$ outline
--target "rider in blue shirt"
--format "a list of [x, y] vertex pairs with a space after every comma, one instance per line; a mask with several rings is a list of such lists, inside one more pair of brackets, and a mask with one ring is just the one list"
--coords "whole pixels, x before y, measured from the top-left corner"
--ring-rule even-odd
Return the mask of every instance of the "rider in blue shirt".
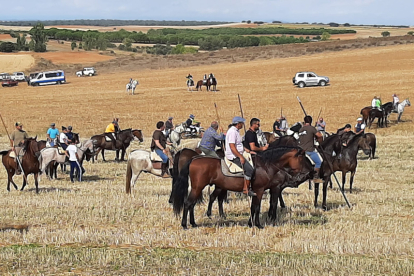
[[[219, 158], [215, 151], [215, 146], [220, 146], [220, 142], [223, 141], [225, 137], [224, 134], [219, 134], [218, 135], [217, 130], [219, 127], [217, 121], [212, 121], [211, 126], [207, 129], [203, 135], [199, 148], [205, 155], [214, 157]], [[221, 127], [221, 131], [223, 131]]]
[[52, 123], [47, 131], [47, 139], [49, 142], [51, 147], [53, 147], [56, 143], [56, 138], [58, 137], [59, 133], [58, 129], [55, 128], [55, 123]]

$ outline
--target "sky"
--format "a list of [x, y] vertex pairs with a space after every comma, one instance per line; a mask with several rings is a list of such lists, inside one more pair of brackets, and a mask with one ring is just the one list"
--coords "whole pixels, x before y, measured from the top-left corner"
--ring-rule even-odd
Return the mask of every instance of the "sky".
[[327, 23], [332, 22], [340, 23], [382, 25], [414, 25], [414, 1], [410, 0], [302, 0], [191, 0], [184, 1], [180, 0], [125, 0], [119, 1], [99, 0], [29, 0], [20, 0], [0, 10], [0, 20], [48, 20], [93, 19], [164, 20], [227, 21], [232, 22], [239, 22], [243, 20], [261, 21], [270, 22], [275, 20], [285, 22]]

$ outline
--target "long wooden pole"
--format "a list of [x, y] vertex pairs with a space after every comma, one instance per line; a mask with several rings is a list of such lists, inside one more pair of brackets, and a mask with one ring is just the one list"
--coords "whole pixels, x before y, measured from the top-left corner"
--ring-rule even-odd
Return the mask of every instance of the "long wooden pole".
[[[239, 108], [240, 106], [241, 117], [244, 118], [244, 116], [241, 102], [240, 95], [238, 94]], [[245, 134], [246, 134], [246, 128], [245, 124], [243, 125]]]
[[223, 133], [221, 131], [222, 126], [221, 125], [220, 119], [217, 106], [216, 103], [214, 103], [216, 114], [217, 121], [219, 125], [219, 133]]

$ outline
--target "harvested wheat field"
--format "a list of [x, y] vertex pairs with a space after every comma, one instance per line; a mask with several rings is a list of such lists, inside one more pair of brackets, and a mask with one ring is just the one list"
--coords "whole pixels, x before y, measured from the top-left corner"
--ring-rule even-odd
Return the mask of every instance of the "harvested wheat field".
[[[85, 163], [84, 182], [70, 183], [68, 174], [60, 173], [57, 180], [50, 181], [43, 176], [39, 195], [35, 193], [32, 175], [25, 191], [6, 191], [6, 171], [1, 169], [0, 210], [1, 223], [0, 274], [115, 275], [149, 274], [154, 275], [208, 275], [411, 275], [414, 270], [413, 164], [413, 107], [407, 107], [402, 118], [404, 122], [397, 125], [393, 113], [391, 125], [388, 129], [371, 129], [378, 137], [377, 159], [372, 160], [360, 155], [352, 194], [346, 190], [353, 209], [347, 207], [336, 185], [328, 191], [328, 212], [313, 207], [313, 193], [305, 183], [297, 189], [286, 189], [283, 194], [288, 209], [279, 211], [277, 225], [266, 224], [269, 197], [263, 199], [261, 220], [266, 229], [259, 230], [248, 228], [249, 204], [247, 198], [231, 195], [229, 203], [224, 206], [227, 218], [219, 218], [215, 204], [212, 219], [205, 217], [206, 203], [197, 205], [195, 211], [198, 228], [183, 231], [168, 202], [172, 182], [146, 173], [140, 176], [130, 196], [125, 194], [126, 163], [105, 162]], [[183, 122], [191, 112], [206, 128], [216, 117], [214, 102], [218, 107], [221, 122], [225, 127], [239, 111], [237, 93], [241, 97], [245, 118], [261, 118], [263, 130], [269, 131], [281, 108], [291, 124], [304, 118], [295, 96], [300, 97], [308, 113], [316, 117], [321, 107], [328, 131], [333, 131], [347, 123], [355, 124], [361, 108], [370, 105], [373, 95], [382, 96], [383, 102], [392, 101], [391, 94], [396, 92], [402, 100], [412, 95], [412, 74], [414, 51], [412, 45], [399, 45], [278, 59], [185, 68], [120, 72], [82, 78], [67, 76], [67, 85], [28, 88], [25, 84], [2, 90], [0, 111], [10, 132], [15, 121], [21, 121], [30, 135], [44, 138], [49, 124], [72, 125], [83, 139], [102, 132], [113, 117], [119, 117], [121, 128], [141, 128], [145, 137], [143, 144], [133, 143], [131, 149], [148, 149], [156, 122], [173, 115], [175, 123]], [[331, 77], [331, 86], [296, 89], [291, 82], [294, 72], [308, 70]], [[186, 92], [185, 77], [190, 72], [196, 81], [212, 71], [218, 79], [218, 92]], [[135, 96], [126, 95], [125, 86], [130, 77], [139, 79]], [[7, 148], [7, 139], [2, 129], [1, 146]], [[113, 160], [115, 154], [107, 153], [107, 160]], [[15, 176], [17, 183], [21, 186], [22, 176]]]
[[28, 69], [34, 65], [35, 59], [29, 54], [6, 54], [2, 53], [4, 54], [0, 54], [0, 72], [6, 72], [11, 73], [17, 71], [23, 71]]

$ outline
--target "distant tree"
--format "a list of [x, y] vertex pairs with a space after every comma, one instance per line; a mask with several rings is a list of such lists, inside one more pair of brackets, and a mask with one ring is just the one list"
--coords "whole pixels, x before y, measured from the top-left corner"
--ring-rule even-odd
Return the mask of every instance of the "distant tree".
[[20, 34], [17, 34], [16, 46], [16, 50], [21, 51], [25, 51], [29, 50], [29, 45], [28, 47], [26, 39], [26, 35], [24, 32], [21, 37]]
[[2, 42], [0, 45], [0, 52], [13, 52], [15, 49], [16, 48], [14, 43], [10, 42]]
[[89, 51], [95, 48], [96, 46], [96, 40], [97, 42], [96, 34], [95, 34], [91, 32], [87, 32], [82, 36], [83, 48], [85, 51]]
[[280, 21], [272, 21], [273, 24], [279, 24], [283, 22]]
[[323, 32], [322, 35], [321, 40], [325, 41], [330, 39], [331, 36], [329, 32]]
[[270, 37], [262, 36], [258, 39], [260, 40], [259, 46], [271, 45], [275, 44], [273, 40]]
[[406, 33], [409, 35], [414, 35], [414, 31], [410, 31]]
[[198, 40], [198, 45], [200, 46], [200, 50], [217, 50], [222, 49], [225, 45], [224, 41], [218, 37], [214, 36], [209, 36]]
[[82, 42], [79, 42], [78, 50], [79, 49], [83, 49], [83, 45]]
[[103, 35], [99, 35], [97, 40], [96, 43], [96, 47], [98, 50], [105, 51], [107, 49], [108, 45], [108, 41]]
[[77, 47], [77, 43], [74, 41], [72, 41], [71, 46], [72, 51], [73, 50]]
[[36, 24], [29, 32], [31, 35], [31, 39], [34, 40], [34, 51], [37, 52], [45, 52], [46, 50], [46, 44], [47, 40], [46, 33], [44, 29], [44, 25], [40, 23]]
[[130, 48], [131, 48], [132, 44], [133, 40], [132, 42], [132, 39], [128, 38], [125, 38], [122, 42], [127, 49]]
[[251, 23], [251, 20], [247, 20], [246, 23], [249, 24]]
[[31, 40], [28, 45], [30, 51], [34, 51], [35, 45], [34, 40]]
[[344, 23], [343, 26], [348, 27], [350, 27], [350, 24], [348, 23]]
[[385, 32], [381, 32], [381, 35], [384, 37], [389, 37], [390, 36], [390, 32], [388, 31], [383, 31]]
[[339, 27], [339, 24], [334, 22], [332, 22], [328, 24], [330, 27]]

